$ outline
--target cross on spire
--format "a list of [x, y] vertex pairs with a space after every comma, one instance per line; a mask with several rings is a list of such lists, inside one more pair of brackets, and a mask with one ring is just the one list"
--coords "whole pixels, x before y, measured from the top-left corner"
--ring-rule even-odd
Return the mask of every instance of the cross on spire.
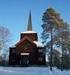
[[27, 31], [32, 31], [32, 21], [31, 16], [31, 12], [30, 10], [29, 15], [28, 24]]

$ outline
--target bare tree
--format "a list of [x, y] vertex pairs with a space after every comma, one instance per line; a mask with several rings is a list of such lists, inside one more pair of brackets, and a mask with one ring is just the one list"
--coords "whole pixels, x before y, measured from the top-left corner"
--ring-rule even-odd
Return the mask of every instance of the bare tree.
[[0, 27], [0, 56], [4, 57], [5, 59], [6, 57], [7, 52], [8, 54], [8, 49], [10, 37], [10, 32], [8, 28], [1, 26]]

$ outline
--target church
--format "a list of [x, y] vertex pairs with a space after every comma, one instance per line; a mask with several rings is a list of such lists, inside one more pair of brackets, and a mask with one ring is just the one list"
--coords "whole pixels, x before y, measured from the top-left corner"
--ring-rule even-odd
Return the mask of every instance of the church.
[[32, 30], [32, 24], [31, 13], [30, 11], [29, 16], [27, 28], [27, 31], [23, 32], [20, 33], [20, 40], [13, 46], [15, 47], [10, 47], [9, 50], [9, 65], [15, 65], [16, 66], [17, 65], [22, 66], [37, 65], [45, 65], [46, 61], [45, 60], [45, 56], [44, 47], [42, 43], [38, 41], [38, 36], [36, 32]]

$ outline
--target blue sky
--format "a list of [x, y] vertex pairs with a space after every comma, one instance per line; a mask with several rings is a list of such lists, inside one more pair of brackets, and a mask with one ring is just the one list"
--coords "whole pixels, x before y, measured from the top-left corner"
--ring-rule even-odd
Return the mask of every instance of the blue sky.
[[0, 0], [0, 25], [4, 26], [10, 29], [10, 30], [12, 34], [12, 38], [11, 36], [12, 40], [13, 43], [11, 44], [13, 44], [17, 43], [15, 42], [18, 41], [20, 36], [20, 32], [22, 32], [26, 30], [27, 26], [29, 11], [30, 9], [32, 13], [32, 18], [33, 30], [37, 32], [38, 32], [39, 36], [39, 39], [41, 39], [40, 36], [41, 38], [42, 28], [41, 29], [42, 19], [41, 21], [43, 13], [48, 7], [53, 7], [56, 11], [60, 13], [62, 18], [69, 23], [70, 23], [70, 0]]

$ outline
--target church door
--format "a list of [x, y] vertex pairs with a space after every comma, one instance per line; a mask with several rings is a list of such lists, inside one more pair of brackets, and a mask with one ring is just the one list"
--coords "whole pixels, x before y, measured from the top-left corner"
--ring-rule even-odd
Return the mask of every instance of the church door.
[[21, 55], [21, 62], [20, 60], [21, 63], [20, 64], [24, 66], [27, 66], [29, 63], [29, 56], [27, 55]]

